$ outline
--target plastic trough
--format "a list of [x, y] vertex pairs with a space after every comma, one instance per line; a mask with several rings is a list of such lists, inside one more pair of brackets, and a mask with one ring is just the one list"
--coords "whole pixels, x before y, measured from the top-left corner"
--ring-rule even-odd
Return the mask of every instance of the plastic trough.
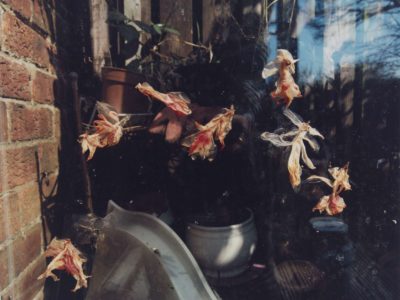
[[89, 290], [86, 299], [91, 300], [100, 299], [104, 300], [113, 299], [152, 299], [156, 300], [165, 299], [194, 300], [219, 299], [211, 289], [194, 258], [183, 242], [170, 227], [157, 218], [145, 213], [127, 211], [110, 201], [108, 208], [108, 214], [104, 219], [104, 224], [97, 245], [97, 250]]

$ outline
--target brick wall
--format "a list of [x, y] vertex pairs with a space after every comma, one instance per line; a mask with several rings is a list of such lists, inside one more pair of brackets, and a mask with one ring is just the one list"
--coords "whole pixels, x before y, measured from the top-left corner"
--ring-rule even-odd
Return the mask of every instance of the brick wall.
[[[0, 0], [0, 293], [1, 299], [41, 299], [43, 281], [36, 281], [37, 276], [45, 269], [45, 261], [42, 255], [44, 246], [41, 219], [41, 202], [37, 179], [38, 164], [40, 168], [39, 173], [48, 172], [53, 179], [58, 174], [59, 123], [59, 111], [54, 105], [57, 96], [55, 96], [57, 78], [56, 73], [56, 47], [54, 46], [52, 33], [56, 18], [55, 1], [31, 0]], [[35, 163], [38, 156], [39, 164]]]

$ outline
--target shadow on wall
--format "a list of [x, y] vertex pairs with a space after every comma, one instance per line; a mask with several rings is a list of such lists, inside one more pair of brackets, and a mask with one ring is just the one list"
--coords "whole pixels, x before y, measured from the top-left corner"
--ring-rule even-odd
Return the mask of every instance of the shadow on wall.
[[[58, 155], [59, 161], [59, 170], [57, 178], [49, 178], [48, 174], [44, 173], [38, 159], [36, 164], [38, 185], [41, 198], [41, 208], [45, 247], [55, 235], [60, 238], [73, 238], [74, 229], [72, 227], [76, 215], [88, 213], [88, 205], [86, 201], [87, 188], [85, 184], [85, 179], [80, 146], [77, 142], [80, 130], [80, 106], [76, 83], [76, 75], [70, 75], [74, 72], [79, 79], [79, 89], [82, 94], [96, 95], [99, 89], [92, 73], [92, 65], [90, 59], [91, 51], [90, 28], [90, 18], [89, 1], [61, 1], [37, 0], [36, 13], [43, 21], [43, 25], [47, 32], [52, 45], [48, 46], [51, 63], [58, 79], [53, 83], [54, 105], [59, 109], [60, 115], [59, 129], [60, 135], [60, 146]], [[45, 299], [83, 299], [86, 292], [84, 289], [75, 293], [71, 293], [75, 281], [67, 274], [60, 272], [61, 281], [55, 282], [50, 279], [46, 279], [45, 290]], [[89, 245], [77, 245], [89, 258], [92, 250]], [[90, 269], [90, 260], [86, 267]]]

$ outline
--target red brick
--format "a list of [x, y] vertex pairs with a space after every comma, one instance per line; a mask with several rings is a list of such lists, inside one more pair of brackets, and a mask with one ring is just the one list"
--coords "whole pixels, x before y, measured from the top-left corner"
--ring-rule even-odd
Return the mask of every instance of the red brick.
[[8, 138], [8, 125], [7, 110], [6, 105], [4, 102], [0, 102], [0, 143], [5, 142], [7, 142]]
[[52, 77], [41, 72], [36, 72], [35, 77], [33, 80], [33, 89], [32, 93], [33, 97], [33, 100], [40, 103], [53, 103], [55, 98], [54, 91], [54, 87], [55, 79]]
[[20, 208], [19, 209], [18, 197], [16, 193], [10, 193], [0, 197], [0, 220], [1, 218], [0, 225], [1, 225], [0, 232], [0, 243], [16, 234], [21, 227]]
[[26, 19], [28, 19], [29, 20], [31, 16], [31, 5], [30, 1], [26, 0], [4, 0], [5, 3], [9, 4], [12, 9]]
[[8, 248], [6, 247], [2, 250], [0, 250], [0, 291], [4, 289], [7, 285], [8, 286], [10, 280], [9, 280], [8, 261]]
[[31, 96], [30, 89], [30, 79], [31, 77], [29, 71], [22, 65], [13, 62], [3, 57], [0, 57], [0, 95], [6, 97], [26, 100], [30, 100]]
[[3, 39], [3, 49], [13, 53], [18, 56], [26, 59], [43, 67], [49, 68], [49, 54], [47, 48], [47, 44], [44, 38], [28, 26], [23, 23], [10, 13], [8, 12], [3, 15], [2, 25]]
[[0, 226], [1, 224], [0, 233], [0, 243], [21, 231], [21, 229], [34, 221], [41, 215], [40, 206], [40, 197], [37, 182], [32, 182], [21, 187], [16, 191], [10, 192], [0, 197]]
[[58, 143], [46, 143], [38, 146], [38, 153], [40, 164], [41, 172], [47, 172], [49, 173], [58, 170]]
[[8, 149], [0, 149], [0, 178], [3, 180], [0, 180], [0, 193], [11, 189], [17, 186], [19, 186], [31, 181], [36, 180], [37, 175], [36, 174], [35, 149], [34, 147], [22, 147], [24, 148]]
[[[6, 223], [6, 215], [8, 212], [9, 211], [6, 206], [3, 199], [2, 198], [4, 197], [0, 197], [0, 244], [7, 238]], [[0, 264], [1, 266], [1, 261]], [[0, 273], [1, 275], [1, 271]], [[1, 287], [1, 283], [0, 285]]]
[[61, 134], [61, 117], [60, 110], [56, 108], [54, 110], [54, 117], [53, 115], [54, 121], [53, 119], [54, 125], [54, 136], [57, 142], [60, 142]]
[[31, 223], [35, 220], [41, 215], [40, 206], [40, 197], [37, 182], [33, 182], [32, 184], [25, 185], [19, 189], [16, 193], [16, 200], [18, 204], [18, 213], [20, 220], [19, 219], [20, 228], [19, 229]]
[[22, 236], [16, 239], [12, 244], [14, 267], [15, 276], [18, 276], [34, 259], [40, 255], [41, 251], [41, 224], [37, 224], [25, 233], [25, 236]]
[[44, 256], [42, 256], [29, 268], [28, 272], [24, 272], [24, 273], [18, 280], [16, 287], [17, 294], [16, 299], [27, 300], [35, 299], [34, 298], [43, 286], [44, 282], [43, 280], [37, 280], [38, 276], [43, 273], [46, 267], [46, 264]]
[[10, 114], [11, 124], [10, 133], [10, 137], [12, 141], [17, 141], [39, 139], [48, 138], [52, 136], [53, 132], [52, 115], [52, 111], [46, 108], [41, 108], [32, 106], [30, 105], [14, 104], [11, 105]]

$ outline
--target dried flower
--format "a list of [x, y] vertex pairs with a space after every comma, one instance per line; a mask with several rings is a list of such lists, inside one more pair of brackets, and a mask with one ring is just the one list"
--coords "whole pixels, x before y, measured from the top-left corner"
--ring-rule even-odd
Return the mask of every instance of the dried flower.
[[329, 215], [333, 215], [338, 214], [342, 212], [346, 206], [346, 205], [343, 198], [338, 195], [334, 196], [332, 193], [331, 195], [327, 195], [322, 197], [315, 207], [314, 206], [313, 211], [317, 210], [321, 213], [325, 211]]
[[276, 59], [265, 66], [262, 72], [262, 77], [266, 78], [273, 75], [279, 71], [279, 78], [276, 83], [276, 87], [275, 91], [271, 93], [271, 97], [278, 103], [282, 101], [285, 105], [287, 109], [292, 102], [294, 98], [302, 97], [301, 92], [292, 75], [295, 73], [295, 63], [299, 60], [294, 60], [290, 52], [284, 49], [278, 49]]
[[88, 276], [83, 273], [82, 265], [86, 260], [78, 249], [75, 248], [69, 239], [63, 239], [59, 240], [55, 238], [51, 241], [45, 252], [45, 257], [54, 257], [53, 259], [47, 267], [44, 273], [39, 276], [37, 280], [44, 278], [50, 277], [57, 281], [60, 279], [51, 271], [56, 270], [64, 270], [68, 273], [73, 276], [76, 281], [77, 281], [73, 291], [74, 292], [83, 287], [87, 288], [87, 280]]
[[300, 160], [301, 159], [306, 166], [311, 169], [315, 169], [314, 164], [308, 156], [304, 142], [305, 140], [315, 152], [319, 151], [319, 145], [313, 136], [317, 136], [323, 139], [325, 138], [317, 130], [301, 120], [301, 118], [289, 109], [285, 109], [283, 113], [297, 128], [283, 134], [278, 134], [265, 132], [261, 135], [261, 139], [268, 141], [279, 147], [291, 147], [291, 150], [288, 161], [288, 165], [289, 179], [292, 186], [295, 190], [300, 185], [301, 181], [301, 176], [302, 170]]
[[95, 152], [97, 148], [102, 148], [118, 144], [121, 138], [123, 133], [121, 123], [117, 113], [113, 111], [109, 111], [107, 115], [100, 113], [98, 116], [98, 120], [94, 121], [94, 127], [95, 131], [91, 134], [85, 133], [81, 135], [79, 141], [81, 144], [82, 152], [83, 154], [89, 151], [88, 160], [92, 159]]
[[169, 108], [174, 111], [177, 115], [184, 116], [190, 115], [192, 112], [190, 108], [189, 109], [190, 100], [185, 94], [181, 92], [177, 92], [161, 93], [156, 90], [149, 84], [146, 82], [141, 84], [139, 83], [136, 87], [140, 92], [147, 96], [158, 100], [162, 102]]
[[323, 196], [318, 203], [313, 209], [313, 211], [317, 210], [321, 213], [324, 211], [326, 211], [328, 215], [334, 215], [342, 212], [346, 205], [343, 199], [338, 195], [343, 191], [351, 190], [351, 186], [349, 180], [349, 176], [348, 172], [349, 162], [343, 168], [335, 167], [328, 170], [333, 179], [329, 179], [325, 177], [314, 175], [306, 179], [307, 182], [323, 182], [332, 188], [332, 193], [329, 195]]
[[214, 133], [212, 129], [201, 125], [196, 122], [196, 126], [199, 131], [195, 134], [190, 136], [184, 142], [183, 140], [183, 145], [187, 145], [189, 154], [193, 159], [199, 157], [204, 160], [205, 159], [212, 161], [216, 154], [216, 146], [214, 140]]
[[212, 161], [217, 153], [214, 138], [218, 140], [221, 146], [221, 150], [225, 146], [224, 141], [226, 136], [230, 131], [232, 127], [232, 121], [235, 111], [233, 105], [230, 109], [224, 108], [225, 112], [217, 115], [210, 121], [205, 125], [198, 124], [197, 121], [195, 124], [198, 131], [195, 133], [187, 137], [182, 141], [182, 145], [188, 148], [189, 155], [194, 159], [198, 157]]

